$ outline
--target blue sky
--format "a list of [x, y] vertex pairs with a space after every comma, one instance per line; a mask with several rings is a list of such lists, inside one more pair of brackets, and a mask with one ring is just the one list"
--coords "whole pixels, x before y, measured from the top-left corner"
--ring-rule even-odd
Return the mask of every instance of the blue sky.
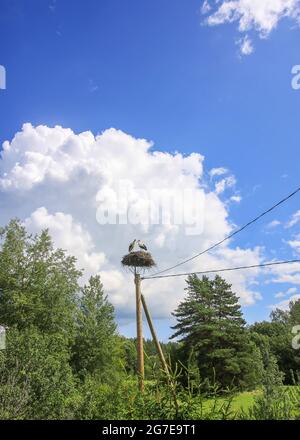
[[[228, 210], [231, 223], [241, 225], [299, 186], [299, 120], [300, 92], [291, 88], [291, 68], [300, 63], [300, 29], [294, 20], [284, 17], [264, 40], [254, 26], [248, 30], [255, 50], [249, 56], [241, 56], [236, 42], [246, 34], [239, 32], [237, 21], [208, 27], [201, 12], [202, 0], [154, 0], [150, 1], [122, 0], [0, 0], [0, 64], [6, 67], [7, 89], [0, 91], [0, 143], [12, 139], [26, 121], [36, 125], [69, 127], [76, 133], [89, 130], [96, 134], [113, 127], [133, 136], [154, 141], [155, 149], [164, 152], [199, 153], [205, 157], [205, 174], [207, 178], [210, 169], [220, 167], [228, 169], [237, 178], [236, 191], [242, 198], [241, 203], [231, 204]], [[297, 223], [291, 228], [280, 226], [267, 229], [266, 224], [276, 219], [286, 224], [299, 209], [299, 194], [267, 218], [238, 236], [231, 245], [247, 248], [263, 245], [266, 258], [286, 259], [294, 257], [298, 249], [286, 245], [285, 240], [296, 239]], [[269, 305], [276, 303], [274, 295], [289, 288], [299, 288], [296, 283], [265, 283], [269, 278], [262, 275], [257, 279], [263, 298], [250, 307], [243, 308], [248, 322], [266, 318], [270, 311]], [[167, 333], [168, 320], [158, 322], [163, 338]], [[132, 334], [132, 323], [123, 331]], [[201, 244], [198, 240], [193, 253], [197, 253]], [[176, 263], [178, 258], [174, 254], [169, 261]], [[219, 197], [226, 202], [226, 192]]]

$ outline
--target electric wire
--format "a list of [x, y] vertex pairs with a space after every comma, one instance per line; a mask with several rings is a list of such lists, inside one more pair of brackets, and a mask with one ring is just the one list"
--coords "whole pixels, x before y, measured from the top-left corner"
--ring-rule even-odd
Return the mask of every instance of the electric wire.
[[288, 200], [294, 196], [300, 191], [300, 187], [294, 191], [271, 207], [238, 229], [221, 240], [206, 249], [191, 257], [175, 265], [163, 270], [154, 273], [152, 277], [156, 276], [169, 271], [189, 262], [214, 249], [222, 244], [226, 241], [233, 237], [251, 225], [256, 222], [264, 216], [269, 213]]
[[192, 272], [184, 273], [173, 274], [163, 275], [158, 275], [148, 276], [142, 277], [143, 280], [150, 279], [158, 279], [175, 277], [179, 277], [193, 275], [203, 275], [207, 274], [224, 272], [229, 271], [242, 270], [254, 268], [261, 268], [273, 266], [286, 265], [284, 264], [300, 263], [300, 259], [296, 259], [292, 260], [280, 261], [258, 264], [257, 265], [241, 266], [229, 268], [213, 269], [209, 270]]

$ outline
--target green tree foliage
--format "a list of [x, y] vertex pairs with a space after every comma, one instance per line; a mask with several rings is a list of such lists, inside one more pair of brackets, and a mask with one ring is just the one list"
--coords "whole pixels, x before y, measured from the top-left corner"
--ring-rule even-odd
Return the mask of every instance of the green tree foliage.
[[[117, 334], [113, 308], [106, 296], [99, 276], [93, 276], [85, 286], [80, 287], [81, 272], [76, 267], [76, 260], [60, 249], [55, 249], [47, 231], [31, 236], [19, 221], [13, 220], [5, 227], [0, 229], [0, 325], [6, 326], [6, 350], [0, 350], [0, 419], [141, 419], [235, 418], [231, 406], [233, 385], [241, 389], [261, 386], [262, 390], [250, 415], [254, 418], [294, 418], [299, 404], [299, 391], [297, 387], [283, 395], [281, 371], [285, 373], [286, 381], [292, 381], [299, 369], [299, 351], [292, 349], [292, 326], [300, 324], [300, 301], [290, 305], [289, 311], [276, 310], [271, 314], [271, 322], [258, 323], [246, 329], [238, 301], [229, 284], [219, 277], [212, 280], [190, 276], [187, 281], [187, 296], [174, 313], [177, 320], [173, 337], [178, 337], [181, 341], [161, 345], [169, 364], [172, 380], [162, 372], [154, 343], [150, 340], [144, 341], [146, 384], [144, 395], [138, 391], [136, 373], [136, 339], [127, 339]], [[219, 392], [226, 387], [230, 392], [219, 400]], [[206, 402], [214, 398], [213, 406]]]
[[108, 301], [104, 293], [102, 284], [98, 275], [90, 278], [89, 283], [82, 288], [77, 315], [77, 329], [75, 341], [73, 348], [73, 363], [74, 369], [82, 379], [87, 375], [97, 375], [103, 379], [104, 375], [107, 379], [111, 376], [115, 377], [112, 372], [120, 369], [120, 357], [121, 351], [120, 340], [117, 336], [116, 331], [116, 325], [114, 319], [114, 311], [113, 307]]
[[[202, 378], [215, 379], [224, 387], [229, 386], [233, 383], [242, 387], [253, 387], [259, 380], [262, 362], [259, 351], [251, 341], [245, 328], [245, 322], [236, 295], [232, 292], [231, 286], [224, 280], [217, 275], [213, 281], [206, 277], [200, 279], [194, 274], [187, 279], [187, 298], [181, 302], [174, 314], [178, 323], [172, 328], [176, 331], [171, 338], [180, 338], [185, 360], [193, 353]], [[259, 364], [259, 368], [254, 367], [254, 363]]]
[[[116, 378], [113, 372], [118, 370], [116, 353], [121, 345], [117, 336], [113, 309], [105, 297], [99, 277], [92, 277], [87, 285], [80, 289], [79, 280], [82, 273], [76, 269], [76, 260], [60, 249], [55, 250], [47, 230], [33, 236], [29, 234], [18, 220], [14, 220], [0, 230], [0, 323], [7, 328], [7, 348], [0, 352], [0, 418], [72, 418], [79, 415], [84, 406], [84, 392], [88, 387], [90, 374], [94, 383], [100, 383], [110, 369], [109, 379]], [[82, 384], [72, 369], [73, 365], [81, 378]]]
[[[7, 346], [2, 356], [2, 384], [0, 394], [5, 402], [3, 417], [18, 417], [24, 410], [27, 418], [58, 418], [71, 417], [70, 400], [75, 392], [75, 382], [70, 365], [71, 346], [75, 335], [76, 296], [79, 290], [78, 279], [82, 273], [76, 269], [74, 257], [67, 256], [62, 249], [55, 250], [47, 230], [36, 236], [29, 235], [18, 220], [13, 220], [5, 227], [0, 230], [1, 245], [0, 252], [0, 321], [7, 329]], [[21, 405], [19, 412], [16, 412], [11, 404], [10, 388], [13, 383], [20, 396], [20, 404], [27, 399], [26, 407]]]
[[[19, 396], [18, 405], [24, 402], [23, 417], [31, 419], [66, 418], [72, 418], [73, 400], [76, 394], [75, 382], [69, 362], [70, 353], [63, 334], [46, 334], [33, 327], [24, 330], [10, 329], [7, 338], [7, 345], [2, 363], [2, 381], [3, 387], [0, 386], [0, 396], [12, 382], [12, 376], [16, 384], [16, 391]], [[13, 407], [7, 407], [7, 418], [20, 417]]]
[[[146, 339], [144, 342], [144, 352], [145, 374], [145, 378], [151, 380], [156, 376], [157, 371], [161, 369], [161, 364], [154, 341], [150, 339]], [[133, 375], [137, 374], [137, 342], [136, 338], [122, 338], [122, 342], [124, 351], [124, 364], [126, 373]], [[167, 362], [175, 366], [176, 362], [178, 359], [178, 343], [174, 342], [167, 342], [169, 343], [160, 342], [161, 347]]]
[[76, 258], [68, 256], [61, 249], [54, 250], [51, 239], [47, 231], [43, 231], [40, 235], [30, 236], [18, 220], [12, 220], [8, 226], [0, 230], [1, 247], [0, 254], [0, 322], [8, 327], [15, 326], [19, 329], [25, 329], [34, 326], [43, 332], [52, 333], [64, 333], [66, 338], [71, 339], [74, 335], [74, 324], [75, 298], [79, 289], [78, 278], [81, 274], [75, 267]]
[[[136, 338], [126, 338], [122, 337], [122, 343], [124, 351], [124, 368], [127, 374], [129, 375], [133, 375], [137, 374], [137, 347]], [[147, 363], [147, 359], [146, 357], [146, 361]]]
[[287, 384], [293, 384], [293, 378], [300, 370], [300, 355], [299, 350], [295, 350], [292, 345], [292, 340], [295, 335], [291, 332], [294, 325], [300, 325], [300, 300], [295, 302], [291, 302], [287, 311], [283, 311], [279, 309], [274, 310], [271, 314], [271, 322], [266, 321], [255, 323], [250, 327], [250, 331], [265, 337], [268, 341], [270, 351], [277, 360], [279, 369], [284, 373], [284, 382]]
[[257, 420], [286, 420], [295, 419], [297, 404], [299, 401], [299, 390], [294, 391], [287, 387], [283, 387], [283, 378], [284, 374], [279, 370], [276, 358], [273, 354], [269, 353], [266, 357], [265, 361], [266, 363], [262, 383], [262, 393], [256, 397], [253, 407], [250, 409], [249, 414], [250, 418]]

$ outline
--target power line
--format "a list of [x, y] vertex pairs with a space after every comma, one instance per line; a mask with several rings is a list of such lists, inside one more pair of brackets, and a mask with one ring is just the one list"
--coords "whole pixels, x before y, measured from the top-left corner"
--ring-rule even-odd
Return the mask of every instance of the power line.
[[212, 250], [242, 231], [260, 219], [264, 216], [272, 211], [282, 204], [295, 195], [300, 191], [300, 187], [294, 191], [284, 198], [267, 210], [263, 212], [259, 215], [244, 225], [240, 228], [208, 248], [193, 256], [175, 265], [161, 271], [154, 273], [153, 276], [155, 276], [167, 272], [184, 264], [191, 261], [208, 252]]
[[213, 273], [218, 273], [222, 272], [239, 270], [246, 269], [256, 268], [260, 268], [279, 265], [283, 265], [291, 263], [300, 263], [300, 259], [293, 259], [295, 260], [280, 261], [254, 265], [246, 266], [242, 266], [230, 268], [213, 269], [211, 270], [202, 271], [186, 273], [182, 273], [165, 275], [155, 275], [147, 277], [142, 277], [143, 280], [148, 279], [157, 279], [166, 278], [177, 277], [193, 275], [201, 275]]

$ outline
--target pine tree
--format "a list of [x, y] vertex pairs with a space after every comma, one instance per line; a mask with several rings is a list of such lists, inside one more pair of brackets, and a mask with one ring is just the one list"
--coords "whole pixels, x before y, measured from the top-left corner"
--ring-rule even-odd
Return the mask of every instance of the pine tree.
[[245, 324], [237, 296], [231, 291], [231, 285], [217, 275], [214, 280], [210, 280], [206, 277], [199, 279], [195, 274], [187, 278], [187, 298], [181, 302], [174, 314], [178, 323], [172, 328], [176, 331], [171, 338], [180, 338], [186, 357], [193, 353], [202, 377], [212, 380], [216, 379], [223, 387], [235, 384], [244, 387], [255, 385], [256, 379], [249, 374], [254, 369], [252, 358], [254, 351], [257, 361], [259, 354], [252, 342], [251, 344], [245, 329]]
[[90, 277], [89, 283], [83, 287], [77, 317], [77, 334], [73, 350], [73, 365], [75, 370], [82, 379], [86, 374], [95, 375], [102, 377], [107, 376], [112, 366], [120, 349], [120, 341], [116, 334], [116, 325], [114, 319], [114, 308], [109, 302], [104, 293], [102, 284], [99, 276]]

